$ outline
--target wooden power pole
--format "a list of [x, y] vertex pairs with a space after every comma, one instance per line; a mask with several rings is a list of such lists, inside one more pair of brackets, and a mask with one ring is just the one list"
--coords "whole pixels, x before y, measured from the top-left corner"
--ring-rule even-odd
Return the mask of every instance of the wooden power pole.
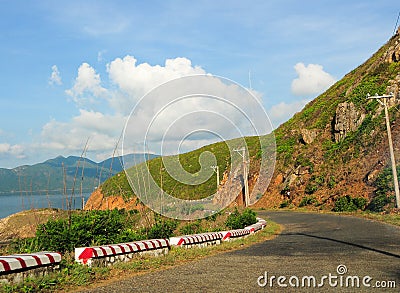
[[386, 122], [387, 133], [388, 137], [389, 148], [391, 161], [392, 171], [393, 176], [395, 193], [396, 201], [396, 207], [400, 209], [400, 195], [398, 179], [395, 159], [393, 147], [392, 137], [391, 132], [390, 123], [387, 104], [387, 99], [390, 98], [394, 97], [393, 93], [388, 94], [390, 95], [380, 95], [382, 96], [377, 95], [373, 96], [367, 95], [367, 99], [376, 99], [380, 104], [384, 106]]

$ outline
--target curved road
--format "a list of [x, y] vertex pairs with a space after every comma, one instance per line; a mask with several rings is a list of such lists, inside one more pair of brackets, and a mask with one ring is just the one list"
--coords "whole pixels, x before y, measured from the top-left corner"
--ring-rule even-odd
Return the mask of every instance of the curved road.
[[[316, 214], [285, 212], [271, 212], [263, 211], [258, 214], [265, 218], [270, 218], [284, 226], [283, 232], [276, 238], [247, 248], [206, 258], [169, 269], [122, 280], [103, 287], [95, 288], [85, 292], [280, 292], [296, 292], [300, 290], [318, 292], [400, 292], [400, 228], [359, 218], [326, 214]], [[383, 290], [377, 286], [391, 287]]]

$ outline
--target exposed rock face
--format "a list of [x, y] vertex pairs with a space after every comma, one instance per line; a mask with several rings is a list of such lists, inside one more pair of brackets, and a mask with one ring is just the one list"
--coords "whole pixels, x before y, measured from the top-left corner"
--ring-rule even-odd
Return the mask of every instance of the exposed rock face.
[[336, 143], [344, 139], [348, 133], [356, 130], [361, 124], [365, 118], [365, 114], [358, 111], [353, 103], [344, 102], [337, 105], [334, 121], [334, 139]]
[[306, 144], [310, 144], [314, 141], [317, 136], [317, 132], [316, 130], [302, 129], [300, 130], [301, 134], [301, 137], [302, 141]]
[[390, 107], [396, 104], [400, 98], [400, 74], [398, 74], [395, 78], [395, 79], [389, 81], [389, 84], [386, 91], [388, 93], [392, 93], [394, 96], [394, 98], [390, 99], [389, 100], [388, 106]]
[[233, 172], [233, 176], [229, 177], [229, 172], [224, 172], [222, 180], [218, 189], [218, 191], [215, 195], [213, 199], [213, 204], [218, 206], [224, 207], [235, 201], [236, 205], [244, 205], [244, 200], [243, 196], [240, 192], [243, 188], [243, 184], [242, 169], [238, 168]]
[[[398, 38], [393, 46], [391, 46], [386, 54], [385, 59], [385, 61], [390, 62], [388, 63], [395, 62], [399, 62], [400, 60], [400, 41]], [[395, 36], [400, 36], [400, 26], [397, 31]]]
[[101, 188], [98, 189], [92, 193], [85, 205], [84, 210], [111, 210], [116, 208], [121, 209], [131, 210], [139, 208], [138, 203], [136, 198], [133, 198], [126, 202], [122, 196], [114, 196], [104, 197], [101, 191]]

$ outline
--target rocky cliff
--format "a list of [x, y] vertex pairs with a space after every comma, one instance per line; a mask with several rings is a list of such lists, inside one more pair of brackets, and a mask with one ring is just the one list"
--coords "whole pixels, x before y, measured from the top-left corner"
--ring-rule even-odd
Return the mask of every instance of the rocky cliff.
[[[307, 199], [311, 199], [315, 206], [322, 208], [331, 208], [334, 202], [340, 197], [347, 195], [354, 197], [363, 197], [370, 200], [375, 196], [377, 187], [375, 183], [376, 178], [384, 169], [389, 167], [390, 162], [383, 107], [376, 101], [366, 99], [367, 94], [386, 94], [393, 93], [394, 98], [386, 100], [389, 106], [392, 132], [396, 157], [400, 160], [400, 113], [399, 109], [400, 65], [399, 59], [400, 47], [400, 30], [396, 35], [366, 62], [348, 74], [320, 96], [311, 102], [299, 113], [276, 130], [278, 150], [278, 158], [273, 183], [264, 196], [255, 206], [262, 207], [280, 206], [283, 202], [298, 205]], [[279, 152], [280, 148], [286, 151]]]

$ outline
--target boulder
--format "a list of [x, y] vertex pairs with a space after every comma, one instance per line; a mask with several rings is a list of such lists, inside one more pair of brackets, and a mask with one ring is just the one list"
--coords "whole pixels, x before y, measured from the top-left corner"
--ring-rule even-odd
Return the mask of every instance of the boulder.
[[317, 130], [313, 129], [302, 129], [300, 130], [301, 136], [301, 140], [306, 144], [310, 144], [314, 141], [317, 136]]

